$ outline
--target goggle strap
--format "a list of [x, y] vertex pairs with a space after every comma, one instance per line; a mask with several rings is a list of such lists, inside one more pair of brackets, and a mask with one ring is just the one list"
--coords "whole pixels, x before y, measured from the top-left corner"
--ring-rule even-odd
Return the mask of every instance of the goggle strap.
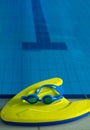
[[58, 92], [59, 95], [61, 91], [60, 88], [62, 87], [51, 84], [47, 84], [45, 85], [44, 85], [40, 87], [36, 90], [35, 94], [39, 94], [39, 92], [40, 92], [42, 88], [46, 87], [51, 88], [57, 92]]

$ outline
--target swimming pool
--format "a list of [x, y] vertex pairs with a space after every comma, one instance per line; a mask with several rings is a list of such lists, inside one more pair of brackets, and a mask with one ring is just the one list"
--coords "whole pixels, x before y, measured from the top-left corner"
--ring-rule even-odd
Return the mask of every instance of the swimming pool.
[[28, 1], [22, 0], [1, 0], [0, 3], [0, 62], [0, 95], [11, 95], [15, 94], [27, 86], [38, 81], [54, 77], [61, 77], [64, 81], [63, 87], [67, 96], [77, 97], [84, 96], [90, 97], [90, 57], [89, 49], [90, 47], [90, 21], [89, 17], [90, 13], [90, 3], [88, 0], [84, 1], [78, 0], [74, 1], [68, 0], [26, 0]]

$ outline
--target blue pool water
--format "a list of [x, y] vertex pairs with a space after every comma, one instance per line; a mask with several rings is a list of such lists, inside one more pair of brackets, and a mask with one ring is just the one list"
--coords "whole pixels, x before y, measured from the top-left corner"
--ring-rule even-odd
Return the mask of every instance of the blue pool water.
[[66, 95], [72, 95], [70, 96], [79, 95], [90, 95], [90, 55], [89, 50], [90, 52], [90, 16], [90, 4], [89, 0], [84, 1], [80, 0], [73, 1], [71, 0], [26, 0], [28, 1], [22, 0], [1, 0], [0, 3], [0, 95], [8, 95], [15, 94], [27, 86], [39, 81], [50, 78], [55, 77], [61, 77], [64, 81], [63, 87]]

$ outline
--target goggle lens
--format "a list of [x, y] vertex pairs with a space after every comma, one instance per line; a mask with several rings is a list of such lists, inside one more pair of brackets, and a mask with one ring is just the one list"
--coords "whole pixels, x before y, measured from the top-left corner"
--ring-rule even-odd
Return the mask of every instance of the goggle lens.
[[50, 96], [46, 96], [44, 97], [43, 98], [43, 103], [48, 104], [52, 103], [52, 97]]
[[28, 98], [28, 102], [32, 104], [37, 102], [37, 98], [34, 96], [32, 96]]

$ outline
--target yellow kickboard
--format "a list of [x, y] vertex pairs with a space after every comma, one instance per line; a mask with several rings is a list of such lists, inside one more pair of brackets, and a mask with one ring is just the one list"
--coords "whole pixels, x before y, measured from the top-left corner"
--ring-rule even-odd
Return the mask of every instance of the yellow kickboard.
[[[38, 123], [42, 124], [43, 123], [54, 122], [63, 121], [61, 122], [71, 119], [77, 118], [85, 114], [90, 112], [90, 100], [83, 100], [72, 102], [63, 97], [63, 98], [52, 103], [48, 105], [41, 102], [37, 102], [36, 104], [29, 104], [28, 102], [24, 101], [21, 100], [21, 96], [25, 95], [32, 94], [34, 93], [36, 89], [43, 85], [48, 84], [53, 84], [58, 86], [62, 85], [63, 81], [62, 79], [58, 78], [51, 78], [53, 79], [44, 80], [46, 81], [39, 82], [28, 87], [23, 90], [11, 99], [5, 106], [2, 110], [1, 112], [1, 116], [2, 120], [6, 122], [17, 123], [28, 123], [33, 124]], [[49, 89], [45, 88], [39, 95], [41, 97], [46, 94], [50, 94], [55, 95], [54, 91], [53, 91]]]

